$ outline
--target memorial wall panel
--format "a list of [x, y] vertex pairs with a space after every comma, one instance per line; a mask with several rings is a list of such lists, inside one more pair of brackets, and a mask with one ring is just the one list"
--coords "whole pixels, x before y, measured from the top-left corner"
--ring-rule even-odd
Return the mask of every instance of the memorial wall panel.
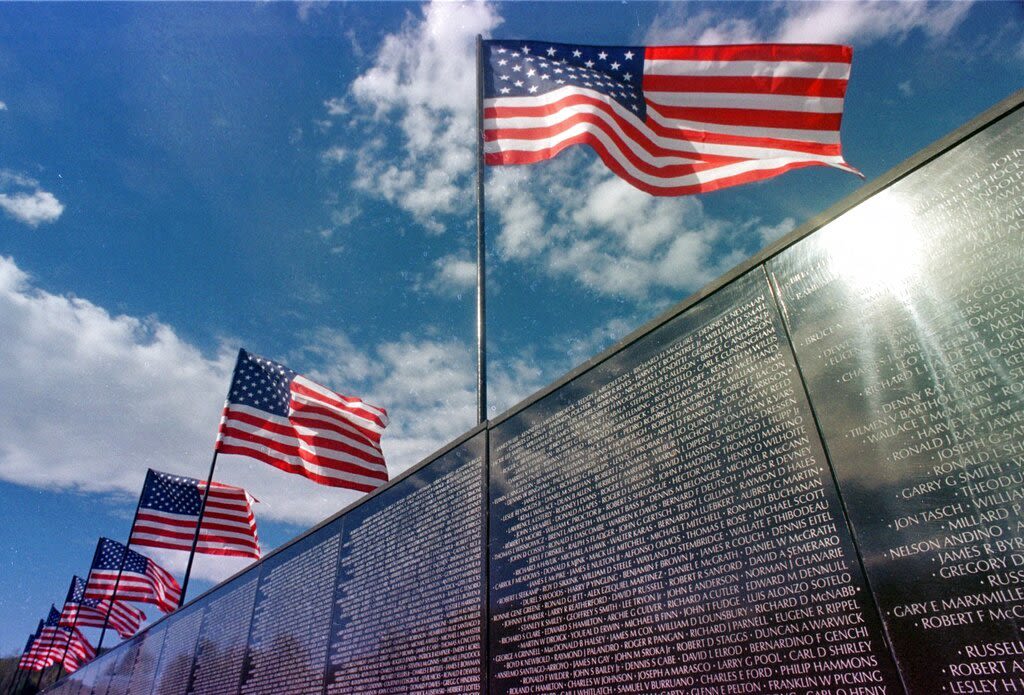
[[184, 695], [188, 690], [189, 676], [192, 672], [192, 660], [196, 652], [196, 644], [199, 639], [199, 627], [203, 620], [202, 604], [192, 604], [170, 616], [164, 621], [166, 625], [163, 648], [160, 653], [160, 664], [157, 668], [153, 686], [153, 695]]
[[240, 691], [245, 695], [275, 695], [279, 693], [318, 694], [323, 690], [335, 584], [341, 539], [342, 516], [263, 561], [261, 566]]
[[190, 695], [228, 695], [239, 691], [242, 668], [250, 627], [260, 568], [255, 567], [203, 598], [203, 618], [193, 664], [191, 681], [188, 691]]
[[814, 693], [866, 687], [879, 694], [901, 691], [798, 376], [764, 273], [759, 267], [491, 430], [490, 672], [494, 693], [589, 692], [604, 686], [611, 692], [761, 692]]
[[[59, 695], [78, 695], [81, 689], [83, 680], [91, 664], [86, 664], [73, 673], [68, 675], [45, 691], [49, 693], [59, 693]], [[13, 692], [19, 693], [22, 691], [18, 690]], [[34, 678], [29, 681], [34, 682]]]
[[151, 693], [155, 684], [155, 677], [159, 663], [166, 630], [165, 622], [153, 626], [134, 638], [140, 644], [129, 680], [129, 693]]
[[101, 669], [106, 658], [110, 658], [105, 655], [98, 658], [80, 670], [78, 685], [78, 693], [87, 694], [91, 695], [94, 687], [99, 679]]
[[117, 662], [116, 672], [111, 679], [105, 695], [133, 695], [129, 689], [131, 676], [141, 643], [135, 640], [129, 640], [115, 651]]
[[332, 633], [327, 693], [399, 693], [424, 692], [479, 693], [484, 691], [485, 511], [485, 437], [483, 432], [348, 513], [345, 518]]
[[1024, 118], [1020, 109], [851, 210], [768, 263], [871, 583], [909, 689], [915, 693], [1024, 692], [1024, 241]]

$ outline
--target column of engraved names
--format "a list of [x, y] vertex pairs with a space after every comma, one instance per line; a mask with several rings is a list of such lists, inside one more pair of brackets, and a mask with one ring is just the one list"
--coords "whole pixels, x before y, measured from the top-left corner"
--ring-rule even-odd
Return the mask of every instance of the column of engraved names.
[[[512, 539], [494, 556], [513, 565], [513, 577], [498, 584], [498, 622], [504, 629], [496, 674], [514, 693], [524, 686], [554, 691], [612, 682], [649, 691], [698, 687], [727, 689], [755, 683], [774, 688], [811, 688], [836, 682], [881, 681], [882, 675], [861, 676], [857, 669], [874, 660], [848, 564], [823, 487], [823, 471], [810, 452], [807, 432], [763, 297], [735, 310], [500, 448], [499, 465], [507, 469], [513, 491], [498, 501], [494, 514], [507, 516]], [[847, 631], [819, 638], [829, 626]]]
[[106, 695], [130, 695], [129, 686], [132, 673], [141, 645], [140, 641], [136, 640], [118, 648], [122, 652], [118, 657], [117, 670], [106, 691]]
[[[799, 341], [813, 360], [824, 363], [825, 380], [859, 385], [858, 397], [874, 404], [870, 412], [841, 432], [851, 456], [874, 459], [898, 472], [900, 483], [891, 490], [882, 553], [910, 591], [883, 609], [888, 618], [908, 640], [923, 633], [937, 642], [960, 645], [941, 669], [949, 693], [1024, 692], [1024, 644], [1018, 636], [1024, 614], [1024, 248], [1020, 242], [1024, 226], [1024, 149], [1018, 146], [951, 172], [945, 181], [932, 178], [904, 197], [911, 202], [916, 233], [927, 239], [922, 283], [940, 293], [940, 301], [916, 300], [913, 313], [872, 316], [873, 321], [884, 321], [890, 336], [889, 349], [867, 363], [840, 324]], [[864, 316], [865, 312], [855, 302], [844, 310]], [[1024, 142], [1024, 125], [1017, 125], [1016, 141]], [[879, 376], [865, 381], [865, 373]]]
[[97, 670], [97, 675], [91, 689], [92, 695], [105, 695], [110, 685], [112, 676], [116, 673], [117, 665], [120, 655], [116, 653], [106, 653], [102, 659], [95, 663]]
[[482, 680], [482, 586], [483, 576], [482, 459], [476, 459], [371, 514], [349, 533], [343, 546], [338, 589], [336, 628], [330, 656], [331, 668], [327, 693], [403, 692], [442, 689], [446, 692], [480, 692]]
[[241, 689], [242, 695], [271, 695], [282, 692], [297, 693], [320, 693], [323, 685], [330, 628], [331, 608], [341, 533], [335, 534], [264, 572], [258, 587], [246, 663], [246, 671]]
[[142, 642], [131, 673], [128, 690], [132, 693], [150, 692], [153, 688], [155, 675], [166, 630], [164, 627], [148, 630], [141, 638]]
[[878, 693], [895, 684], [891, 673], [879, 667], [878, 654], [885, 652], [879, 633], [870, 630], [863, 581], [816, 435], [765, 298], [756, 297], [698, 335], [699, 350], [682, 348], [646, 370], [645, 380], [659, 379], [661, 373], [686, 372], [689, 389], [676, 398], [675, 413], [669, 402], [654, 405], [656, 435], [673, 439], [683, 455], [681, 464], [664, 467], [665, 482], [683, 493], [660, 502], [675, 522], [672, 528], [691, 552], [684, 562], [667, 566], [668, 606], [692, 624], [677, 646], [684, 661], [713, 657], [719, 669], [708, 682], [749, 684], [775, 691], [813, 691], [845, 687], [872, 687]]
[[183, 614], [176, 614], [166, 630], [153, 692], [156, 695], [184, 695], [188, 687], [188, 683], [204, 611], [192, 606]]
[[190, 695], [221, 695], [238, 691], [258, 579], [258, 570], [250, 572], [253, 576], [242, 585], [229, 587], [224, 594], [211, 600], [207, 607], [197, 649], [191, 685], [189, 691]]

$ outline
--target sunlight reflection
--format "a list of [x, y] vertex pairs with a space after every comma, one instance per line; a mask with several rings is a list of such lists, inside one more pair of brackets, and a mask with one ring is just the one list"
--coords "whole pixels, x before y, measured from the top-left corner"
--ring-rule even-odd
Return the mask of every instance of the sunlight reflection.
[[901, 294], [910, 280], [918, 275], [922, 259], [921, 235], [915, 224], [915, 218], [909, 205], [897, 194], [886, 191], [876, 196], [874, 200], [853, 209], [837, 221], [845, 229], [833, 236], [830, 253], [833, 269], [854, 291], [872, 293], [886, 292], [897, 295]]

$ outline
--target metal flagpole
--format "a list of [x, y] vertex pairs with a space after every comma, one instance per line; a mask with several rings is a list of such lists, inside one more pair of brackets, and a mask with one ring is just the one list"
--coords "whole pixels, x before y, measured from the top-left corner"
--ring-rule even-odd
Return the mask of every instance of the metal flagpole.
[[21, 681], [17, 685], [14, 691], [16, 693], [23, 690], [30, 684], [31, 680], [31, 670], [26, 670]]
[[[66, 659], [70, 646], [70, 641], [73, 636], [81, 608], [82, 603], [79, 603], [72, 622], [71, 629], [66, 647], [60, 663], [60, 668], [58, 672], [57, 681], [61, 676], [60, 670], [63, 670], [63, 663]], [[76, 575], [74, 574], [65, 603], [61, 610], [61, 614], [68, 603], [70, 598], [73, 597], [74, 592]], [[108, 611], [108, 616], [113, 607], [113, 601], [111, 601]], [[83, 588], [83, 602], [84, 600], [84, 586]], [[58, 621], [58, 630], [59, 628], [59, 619]]]
[[210, 490], [212, 485], [215, 467], [219, 451], [215, 449], [212, 459], [200, 509], [197, 524], [187, 565], [185, 574], [183, 579], [179, 604], [179, 608], [184, 604], [194, 558], [200, 535], [201, 526]]
[[10, 694], [16, 693], [17, 689], [17, 684], [20, 678], [23, 674], [23, 670], [18, 668], [17, 669], [17, 664], [21, 662], [27, 652], [25, 650], [16, 662], [11, 678], [6, 684], [6, 692]]
[[5, 679], [5, 692], [10, 693], [15, 692], [14, 687], [22, 670], [17, 668], [17, 662], [19, 664], [25, 653], [24, 650], [21, 656], [16, 663], [10, 679]]
[[19, 670], [19, 676], [11, 692], [15, 694], [23, 690], [30, 680], [31, 678], [31, 669]]
[[117, 599], [117, 592], [129, 551], [130, 545], [131, 534], [137, 519], [142, 500], [142, 491], [140, 495], [129, 532], [129, 536], [124, 548], [117, 578], [115, 582], [113, 592], [110, 598], [110, 605], [105, 617], [99, 641], [96, 650], [96, 657], [100, 657], [100, 653], [108, 626], [114, 603]]
[[477, 414], [478, 424], [484, 422], [487, 416], [486, 343], [485, 284], [485, 237], [484, 214], [484, 119], [483, 115], [484, 85], [483, 55], [482, 36], [478, 34], [476, 42], [477, 92], [477, 183], [476, 189], [477, 205], [477, 290], [476, 294], [477, 372]]
[[[39, 677], [36, 683], [36, 689], [40, 691], [45, 671], [47, 667], [45, 666], [40, 670]], [[51, 636], [48, 641], [49, 645], [52, 646], [53, 644], [53, 637]], [[59, 619], [58, 621], [58, 626], [54, 628], [54, 631], [59, 630]], [[55, 609], [52, 603], [50, 608]], [[49, 646], [46, 650], [49, 651]]]
[[[11, 692], [13, 694], [24, 688], [30, 678], [30, 669], [18, 669], [18, 676], [15, 680]], [[32, 644], [29, 645], [29, 650], [23, 651], [23, 656], [29, 652], [41, 632], [42, 626], [41, 627], [42, 620], [37, 629], [36, 637], [32, 639]]]

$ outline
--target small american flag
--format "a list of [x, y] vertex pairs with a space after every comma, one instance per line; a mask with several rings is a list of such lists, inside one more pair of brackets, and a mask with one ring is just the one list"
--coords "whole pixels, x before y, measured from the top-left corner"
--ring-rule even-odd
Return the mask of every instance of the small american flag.
[[[138, 513], [130, 535], [129, 545], [191, 551], [206, 486], [206, 481], [149, 470], [143, 489]], [[259, 558], [260, 550], [252, 504], [255, 500], [244, 489], [215, 482], [211, 486], [202, 520], [202, 527], [196, 549], [199, 553]]]
[[40, 621], [37, 636], [29, 650], [22, 658], [26, 661], [28, 669], [39, 670], [61, 660], [68, 648], [68, 640], [72, 632], [67, 628], [58, 626], [60, 622], [60, 613], [51, 604], [50, 611], [45, 620]]
[[31, 660], [29, 656], [33, 644], [38, 634], [29, 634], [25, 647], [21, 656], [17, 664], [17, 668], [23, 670], [33, 670]]
[[[78, 576], [74, 576], [60, 616], [60, 627], [101, 627], [108, 626], [116, 630], [121, 637], [126, 638], [133, 636], [138, 630], [146, 617], [142, 611], [123, 601], [114, 601], [84, 598], [86, 582]], [[110, 611], [109, 622], [106, 618]], [[111, 603], [113, 603], [113, 609], [111, 613]]]
[[41, 670], [49, 664], [38, 658], [38, 648], [36, 643], [40, 636], [44, 627], [44, 621], [40, 619], [35, 633], [30, 634], [22, 655], [18, 663], [18, 669], [25, 670]]
[[101, 538], [98, 543], [84, 593], [85, 599], [112, 599], [116, 585], [117, 599], [153, 604], [166, 613], [174, 611], [179, 605], [182, 590], [172, 575], [147, 557], [111, 539]]
[[703, 192], [768, 178], [799, 167], [825, 165], [860, 174], [842, 158], [839, 133], [853, 50], [849, 46], [788, 44], [705, 46], [588, 46], [526, 41], [485, 41], [483, 46], [485, 162], [490, 165], [526, 164], [549, 159], [573, 144], [589, 144], [611, 170], [637, 188], [654, 195], [671, 196]]
[[370, 492], [388, 480], [388, 474], [380, 446], [381, 435], [389, 420], [385, 409], [369, 405], [357, 398], [340, 395], [273, 361], [240, 350], [221, 423], [216, 448], [219, 452], [251, 457], [291, 473], [302, 475], [320, 484]]

